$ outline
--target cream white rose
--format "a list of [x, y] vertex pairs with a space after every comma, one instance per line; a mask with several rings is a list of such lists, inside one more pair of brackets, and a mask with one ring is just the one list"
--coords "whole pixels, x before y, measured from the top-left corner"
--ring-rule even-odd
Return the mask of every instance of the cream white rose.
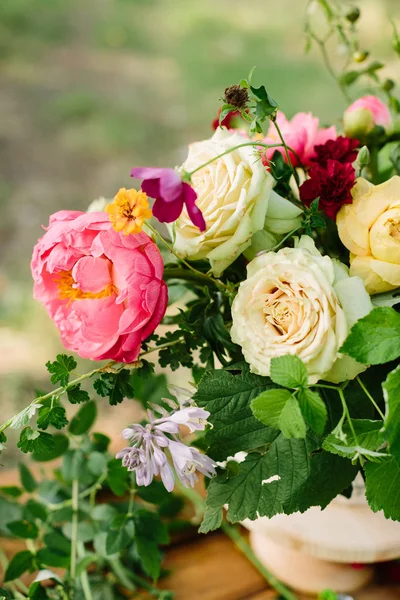
[[[185, 209], [172, 227], [174, 249], [181, 257], [193, 260], [209, 259], [213, 273], [218, 276], [250, 245], [253, 234], [263, 228], [267, 212], [269, 197], [274, 180], [260, 160], [254, 147], [246, 146], [235, 150], [214, 161], [194, 174], [191, 183], [197, 194], [196, 204], [202, 212], [206, 222], [206, 232], [201, 232], [191, 222]], [[211, 139], [190, 144], [188, 158], [182, 166], [183, 170], [190, 172], [230, 148], [245, 143], [246, 139], [237, 132], [232, 133], [219, 127]]]
[[233, 324], [231, 331], [232, 340], [241, 346], [246, 360], [254, 373], [266, 376], [270, 374], [270, 362], [272, 358], [288, 354], [297, 354], [305, 363], [311, 384], [321, 379], [337, 383], [354, 377], [367, 368], [350, 357], [340, 354], [339, 350], [353, 324], [372, 309], [372, 303], [360, 277], [350, 277], [346, 266], [319, 253], [310, 237], [303, 235], [295, 248], [284, 248], [276, 252], [267, 252], [254, 259], [247, 267], [247, 278], [240, 286], [232, 307]]

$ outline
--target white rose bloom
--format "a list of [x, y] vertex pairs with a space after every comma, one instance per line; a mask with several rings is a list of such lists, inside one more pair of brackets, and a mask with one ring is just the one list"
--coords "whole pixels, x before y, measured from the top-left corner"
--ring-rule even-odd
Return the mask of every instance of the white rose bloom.
[[373, 306], [360, 277], [349, 277], [347, 268], [341, 263], [319, 253], [310, 237], [303, 235], [295, 248], [284, 248], [276, 252], [267, 252], [254, 259], [247, 267], [248, 277], [241, 285], [232, 306], [233, 325], [231, 331], [232, 340], [241, 346], [246, 360], [249, 364], [253, 373], [268, 376], [270, 372], [270, 362], [272, 358], [288, 354], [297, 354], [306, 365], [310, 383], [315, 383], [321, 379], [336, 383], [353, 378], [367, 368], [350, 357], [338, 352], [354, 322], [369, 313]]
[[[201, 232], [191, 222], [185, 209], [172, 227], [174, 249], [181, 257], [193, 260], [209, 259], [213, 274], [218, 276], [250, 245], [253, 234], [263, 228], [267, 212], [269, 197], [274, 180], [260, 160], [254, 147], [246, 146], [233, 151], [216, 160], [193, 175], [191, 184], [198, 195], [196, 203], [202, 212], [206, 222], [206, 232]], [[194, 143], [189, 146], [189, 156], [181, 168], [189, 172], [232, 147], [247, 142], [242, 135], [218, 128], [211, 139]]]

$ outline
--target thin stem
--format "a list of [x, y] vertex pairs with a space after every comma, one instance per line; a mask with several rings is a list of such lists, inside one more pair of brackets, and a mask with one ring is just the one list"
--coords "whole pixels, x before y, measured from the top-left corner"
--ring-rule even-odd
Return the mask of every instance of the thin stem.
[[298, 188], [299, 188], [300, 184], [299, 176], [292, 163], [289, 153], [288, 146], [287, 146], [283, 136], [280, 128], [277, 122], [276, 117], [275, 117], [271, 119], [272, 121], [284, 148], [287, 161], [287, 162], [290, 167], [292, 171]]
[[358, 445], [357, 437], [352, 421], [347, 404], [345, 398], [343, 390], [341, 388], [337, 388], [342, 404], [343, 410], [343, 412], [346, 416], [346, 418], [353, 436], [355, 444]]
[[158, 346], [153, 347], [143, 352], [142, 352], [140, 356], [146, 356], [152, 353], [175, 345], [181, 342], [182, 338], [169, 342], [167, 342]]
[[136, 491], [136, 489], [132, 486], [130, 490], [129, 502], [127, 515], [126, 516], [127, 519], [132, 517], [133, 515], [134, 498]]
[[312, 387], [313, 387], [325, 389], [329, 389], [334, 390], [338, 392], [340, 388], [337, 387], [332, 385], [325, 384], [321, 384], [315, 383], [317, 384], [312, 384], [311, 388]]
[[[185, 260], [178, 255], [173, 248], [158, 231], [157, 229], [152, 226], [148, 221], [146, 225], [157, 237], [178, 260], [187, 267], [190, 271], [198, 276], [204, 276], [204, 274], [196, 269]], [[211, 281], [218, 287], [224, 291], [228, 290], [229, 292], [229, 287], [218, 279], [214, 279], [206, 275], [205, 276]]]
[[120, 584], [128, 590], [133, 591], [136, 589], [132, 582], [133, 577], [133, 573], [131, 572], [128, 573], [124, 568], [119, 559], [120, 558], [109, 558], [107, 559], [114, 573], [118, 579]]
[[[81, 500], [89, 496], [95, 491], [101, 488], [102, 484], [107, 477], [107, 473], [103, 473], [96, 482], [82, 492], [78, 496], [78, 500]], [[69, 499], [59, 503], [47, 503], [46, 507], [52, 510], [58, 510], [61, 508], [67, 507], [73, 505], [73, 499]]]
[[277, 250], [291, 237], [300, 229], [301, 229], [301, 226], [298, 226], [287, 234], [284, 237], [279, 243], [272, 248], [267, 252], [273, 252]]
[[[223, 520], [221, 527], [222, 531], [230, 538], [246, 557], [266, 580], [281, 596], [284, 600], [297, 600], [296, 596], [291, 593], [258, 559], [249, 545], [240, 533], [238, 528], [229, 524]], [[206, 504], [202, 496], [194, 488], [186, 488], [179, 480], [177, 484], [181, 493], [193, 503], [196, 511], [196, 515], [203, 516]]]
[[79, 487], [78, 480], [74, 479], [72, 483], [72, 507], [73, 511], [72, 520], [71, 545], [70, 573], [71, 580], [73, 586], [76, 578], [77, 552], [78, 521], [79, 499]]
[[198, 271], [194, 273], [178, 267], [174, 268], [168, 268], [164, 270], [164, 280], [173, 279], [181, 279], [192, 282], [201, 286], [204, 287], [204, 285], [210, 286], [211, 285], [216, 285], [217, 280], [211, 278], [207, 275]]
[[[85, 600], [93, 600], [93, 598], [90, 586], [88, 575], [86, 569], [81, 572], [80, 578], [82, 589]], [[77, 542], [77, 551], [79, 558], [83, 558], [85, 554], [85, 548], [83, 542]]]
[[222, 522], [221, 528], [224, 533], [230, 538], [247, 559], [259, 572], [269, 584], [272, 587], [277, 591], [281, 598], [288, 600], [297, 600], [297, 597], [269, 571], [257, 557], [250, 546], [240, 532], [238, 527], [230, 525], [225, 521]]
[[356, 379], [362, 389], [377, 411], [381, 417], [383, 421], [385, 420], [385, 416], [372, 396], [364, 384], [359, 376], [357, 376]]

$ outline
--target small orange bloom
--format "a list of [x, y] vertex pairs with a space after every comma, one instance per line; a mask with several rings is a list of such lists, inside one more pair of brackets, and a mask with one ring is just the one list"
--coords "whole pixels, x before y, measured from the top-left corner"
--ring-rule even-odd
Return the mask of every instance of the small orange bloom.
[[135, 234], [141, 232], [146, 219], [150, 219], [152, 215], [146, 193], [132, 189], [121, 188], [115, 197], [113, 202], [109, 204], [105, 207], [105, 211], [109, 214], [109, 217], [115, 231], [124, 233], [124, 235]]

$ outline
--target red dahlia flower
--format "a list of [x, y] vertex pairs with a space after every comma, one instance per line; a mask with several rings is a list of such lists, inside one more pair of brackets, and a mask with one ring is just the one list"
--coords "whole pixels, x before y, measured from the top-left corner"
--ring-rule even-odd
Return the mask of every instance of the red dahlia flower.
[[347, 204], [352, 202], [351, 190], [355, 182], [355, 171], [350, 163], [342, 163], [337, 160], [328, 159], [326, 168], [316, 164], [312, 166], [309, 172], [310, 178], [303, 183], [300, 187], [300, 198], [305, 205], [309, 207], [314, 199], [319, 198], [319, 208], [324, 211], [328, 217], [335, 219], [337, 213], [343, 204]]
[[343, 164], [348, 163], [353, 163], [356, 159], [358, 154], [356, 149], [359, 145], [359, 141], [355, 139], [351, 139], [347, 137], [339, 136], [335, 139], [329, 139], [324, 144], [315, 146], [314, 149], [316, 155], [310, 160], [315, 163], [316, 163], [320, 166], [326, 168], [329, 159], [337, 161]]

